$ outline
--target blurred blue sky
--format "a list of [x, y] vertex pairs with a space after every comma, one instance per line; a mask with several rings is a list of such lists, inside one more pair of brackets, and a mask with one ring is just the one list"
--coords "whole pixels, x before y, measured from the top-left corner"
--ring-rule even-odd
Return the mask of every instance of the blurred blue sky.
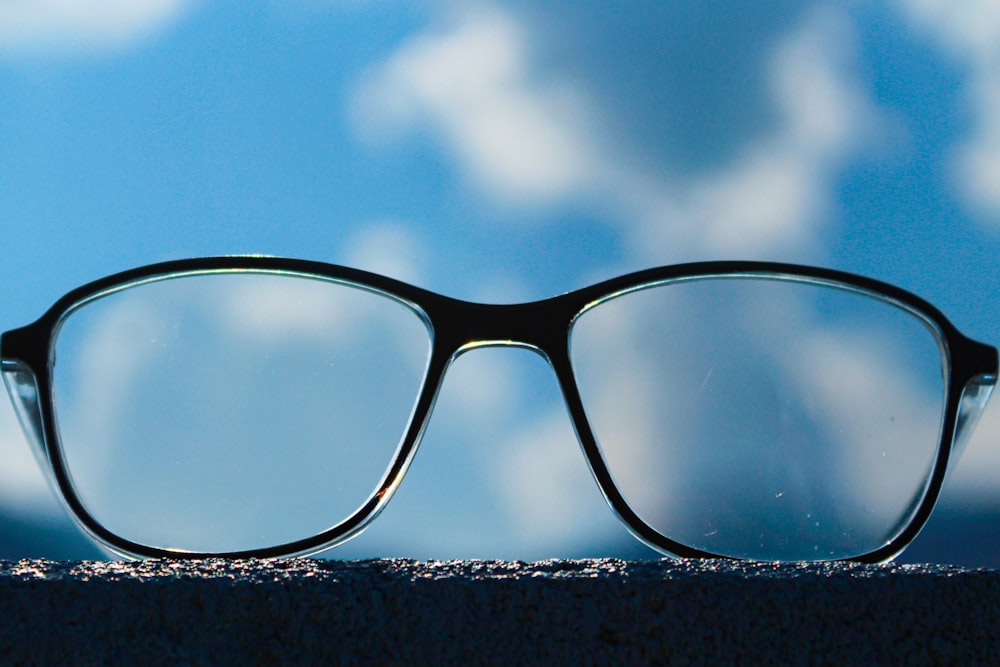
[[[26, 324], [66, 290], [108, 273], [157, 260], [213, 254], [265, 253], [336, 262], [387, 273], [453, 296], [506, 302], [547, 296], [631, 269], [701, 259], [767, 259], [824, 265], [876, 277], [915, 291], [940, 307], [965, 333], [996, 345], [1000, 338], [1000, 6], [973, 0], [905, 0], [873, 4], [774, 0], [756, 3], [444, 1], [334, 0], [14, 0], [0, 4], [0, 224], [6, 252], [0, 266], [0, 329]], [[373, 527], [333, 555], [490, 556], [525, 558], [635, 551], [591, 482], [543, 361], [520, 351], [488, 350], [462, 359], [452, 368], [426, 439], [397, 496]], [[62, 522], [6, 403], [0, 405], [0, 500], [7, 515], [45, 524]], [[1000, 508], [1000, 403], [989, 408], [950, 484], [948, 506]], [[56, 543], [39, 556], [71, 553]]]

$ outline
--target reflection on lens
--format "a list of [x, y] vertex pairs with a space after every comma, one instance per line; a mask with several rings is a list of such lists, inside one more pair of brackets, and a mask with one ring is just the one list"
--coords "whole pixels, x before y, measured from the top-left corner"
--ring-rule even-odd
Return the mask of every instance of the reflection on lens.
[[608, 469], [630, 508], [657, 532], [684, 545], [725, 556], [767, 560], [834, 559], [858, 556], [882, 547], [904, 529], [925, 494], [937, 452], [945, 405], [944, 361], [938, 337], [922, 318], [893, 304], [855, 291], [790, 281], [727, 277], [668, 283], [620, 295], [585, 311], [573, 325], [571, 357], [587, 414]]
[[186, 276], [139, 285], [87, 303], [67, 316], [57, 336], [53, 388], [64, 460], [80, 500], [96, 520], [118, 536], [149, 546], [203, 552], [224, 552], [269, 547], [311, 537], [343, 521], [369, 499], [383, 478], [405, 431], [425, 373], [430, 341], [425, 321], [408, 306], [388, 296], [330, 281], [293, 275], [241, 273]]

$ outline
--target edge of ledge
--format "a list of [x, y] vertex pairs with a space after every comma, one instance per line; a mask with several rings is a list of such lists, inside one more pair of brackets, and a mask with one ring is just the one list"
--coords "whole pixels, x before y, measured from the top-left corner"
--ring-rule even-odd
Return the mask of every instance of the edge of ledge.
[[339, 583], [349, 583], [356, 579], [392, 581], [458, 580], [477, 581], [532, 579], [634, 581], [674, 580], [696, 578], [782, 581], [806, 578], [872, 580], [891, 578], [1000, 578], [1000, 570], [937, 564], [891, 564], [873, 565], [845, 562], [805, 562], [763, 563], [717, 559], [690, 559], [624, 560], [615, 558], [553, 559], [532, 562], [478, 559], [441, 561], [392, 558], [357, 560], [329, 560], [309, 558], [268, 559], [216, 559], [195, 560], [154, 559], [139, 561], [59, 561], [43, 559], [0, 560], [0, 584], [38, 580], [87, 582], [224, 580], [233, 583], [268, 583], [301, 581]]
[[469, 664], [597, 663], [698, 664], [735, 662], [797, 664], [1000, 664], [1000, 572], [939, 565], [776, 564], [694, 560], [627, 561], [616, 559], [550, 560], [531, 563], [492, 560], [432, 561], [389, 559], [354, 561], [217, 559], [200, 561], [0, 561], [0, 663], [217, 663], [332, 662], [342, 664], [464, 663]]

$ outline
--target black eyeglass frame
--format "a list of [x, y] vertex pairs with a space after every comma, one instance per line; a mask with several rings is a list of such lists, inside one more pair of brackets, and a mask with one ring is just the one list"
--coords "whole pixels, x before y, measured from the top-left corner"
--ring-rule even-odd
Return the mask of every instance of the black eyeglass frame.
[[[0, 362], [5, 374], [20, 374], [22, 384], [28, 376], [35, 390], [21, 395], [18, 413], [40, 436], [40, 444], [59, 493], [77, 522], [98, 541], [116, 553], [132, 557], [201, 558], [284, 557], [313, 553], [338, 545], [360, 532], [381, 512], [405, 474], [428, 423], [432, 409], [450, 363], [467, 350], [488, 346], [510, 346], [530, 349], [544, 356], [554, 371], [585, 458], [607, 503], [636, 537], [658, 551], [680, 557], [727, 558], [675, 542], [649, 526], [632, 510], [618, 489], [602, 457], [582, 403], [571, 362], [570, 335], [575, 320], [588, 309], [620, 294], [666, 283], [709, 278], [756, 278], [808, 283], [862, 293], [894, 304], [922, 318], [937, 334], [946, 361], [946, 404], [936, 460], [926, 493], [909, 524], [895, 538], [875, 551], [849, 558], [857, 562], [881, 562], [896, 556], [914, 539], [928, 519], [939, 496], [952, 453], [964, 394], [968, 388], [991, 388], [998, 376], [998, 356], [996, 348], [967, 338], [934, 306], [906, 290], [869, 278], [835, 270], [782, 263], [742, 261], [703, 262], [666, 266], [635, 272], [543, 300], [514, 304], [483, 304], [456, 299], [380, 275], [361, 270], [314, 261], [262, 256], [234, 256], [174, 260], [132, 269], [88, 283], [64, 295], [34, 323], [4, 333], [0, 339]], [[76, 494], [61, 453], [52, 392], [55, 343], [62, 321], [75, 309], [102, 296], [145, 283], [189, 275], [240, 272], [296, 275], [332, 281], [374, 291], [405, 303], [424, 319], [431, 337], [431, 351], [425, 378], [405, 434], [376, 492], [347, 519], [319, 534], [281, 545], [244, 551], [200, 553], [157, 548], [130, 541], [106, 529], [90, 514]]]

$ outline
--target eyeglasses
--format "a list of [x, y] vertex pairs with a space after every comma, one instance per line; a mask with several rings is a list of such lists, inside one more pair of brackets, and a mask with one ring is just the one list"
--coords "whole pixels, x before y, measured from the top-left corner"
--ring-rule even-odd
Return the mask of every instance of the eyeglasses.
[[899, 288], [842, 272], [774, 263], [718, 262], [669, 266], [638, 272], [542, 301], [490, 306], [452, 299], [383, 276], [316, 262], [264, 257], [230, 257], [173, 261], [120, 273], [69, 292], [32, 325], [5, 333], [0, 344], [3, 374], [24, 430], [70, 512], [90, 535], [113, 552], [133, 557], [283, 556], [311, 554], [343, 542], [361, 531], [386, 505], [411, 462], [449, 364], [462, 353], [484, 346], [524, 346], [546, 357], [555, 373], [586, 460], [609, 506], [639, 540], [668, 555], [766, 560], [888, 560], [906, 548], [926, 522], [950, 468], [997, 382], [997, 350], [962, 336], [935, 307]]

